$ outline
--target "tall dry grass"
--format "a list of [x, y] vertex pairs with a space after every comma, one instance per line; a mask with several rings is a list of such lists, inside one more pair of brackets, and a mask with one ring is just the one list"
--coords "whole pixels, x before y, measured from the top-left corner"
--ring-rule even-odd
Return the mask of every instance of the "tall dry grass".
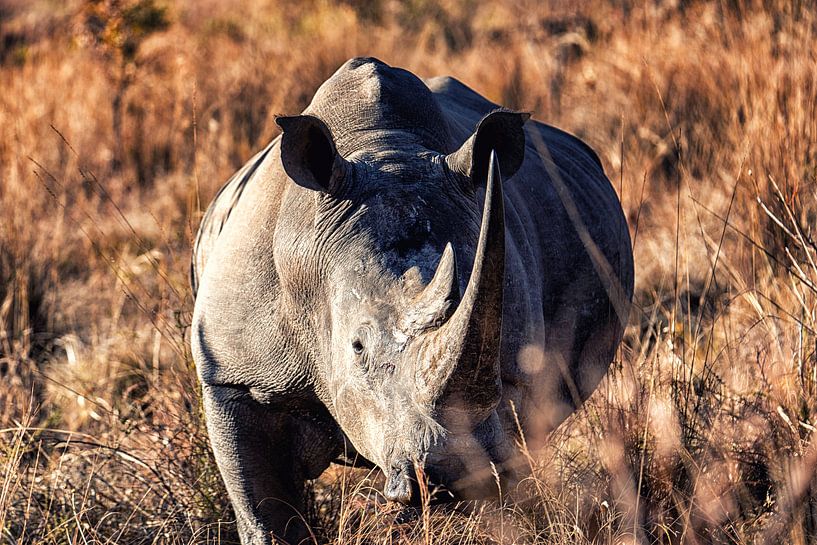
[[400, 511], [378, 499], [378, 476], [335, 468], [314, 484], [309, 519], [319, 543], [817, 543], [817, 417], [817, 247], [814, 230], [817, 200], [817, 6], [807, 1], [755, 0], [656, 2], [585, 0], [570, 5], [554, 1], [355, 0], [93, 1], [2, 0], [0, 4], [0, 538], [3, 543], [228, 543], [237, 540], [231, 512], [209, 451], [186, 339], [192, 303], [187, 281], [190, 242], [204, 207], [228, 174], [276, 134], [274, 115], [301, 111], [321, 81], [351, 55], [373, 55], [423, 76], [452, 74], [497, 101], [580, 135], [598, 151], [630, 219], [637, 263], [637, 296], [626, 339], [608, 377], [586, 406], [557, 431], [544, 451], [529, 453], [531, 472], [519, 501]]

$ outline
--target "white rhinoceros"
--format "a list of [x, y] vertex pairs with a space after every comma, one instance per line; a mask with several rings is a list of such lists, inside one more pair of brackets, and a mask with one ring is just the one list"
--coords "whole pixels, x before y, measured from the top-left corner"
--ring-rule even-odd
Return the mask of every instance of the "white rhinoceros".
[[303, 115], [277, 118], [283, 133], [234, 175], [215, 198], [203, 220], [194, 249], [192, 279], [196, 296], [191, 346], [202, 385], [208, 429], [214, 453], [235, 510], [243, 544], [267, 544], [274, 538], [294, 543], [307, 534], [302, 519], [305, 480], [316, 478], [333, 461], [342, 459], [377, 465], [386, 474], [385, 497], [393, 501], [418, 502], [416, 467], [421, 467], [438, 500], [496, 495], [498, 486], [511, 487], [516, 471], [517, 416], [529, 443], [534, 446], [589, 396], [604, 375], [621, 338], [632, 295], [633, 267], [629, 232], [618, 199], [594, 151], [573, 136], [492, 103], [453, 78], [422, 79], [369, 57], [347, 61], [318, 91]]

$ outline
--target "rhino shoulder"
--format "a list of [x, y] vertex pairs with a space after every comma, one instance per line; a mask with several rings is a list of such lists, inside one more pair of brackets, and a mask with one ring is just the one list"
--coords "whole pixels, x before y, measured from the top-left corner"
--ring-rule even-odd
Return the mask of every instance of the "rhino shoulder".
[[274, 141], [254, 156], [242, 167], [228, 179], [218, 192], [208, 207], [202, 219], [193, 245], [190, 269], [190, 282], [194, 298], [197, 294], [205, 267], [217, 239], [239, 201], [247, 184], [266, 157], [275, 142]]

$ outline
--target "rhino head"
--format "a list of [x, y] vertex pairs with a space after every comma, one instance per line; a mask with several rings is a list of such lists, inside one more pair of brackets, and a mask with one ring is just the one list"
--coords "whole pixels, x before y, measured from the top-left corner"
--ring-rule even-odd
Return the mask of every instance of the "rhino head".
[[[388, 499], [407, 503], [419, 501], [416, 473], [419, 468], [440, 492], [440, 499], [483, 497], [497, 491], [496, 475], [504, 477], [513, 439], [496, 412], [502, 396], [499, 360], [503, 297], [505, 245], [502, 173], [509, 177], [520, 167], [524, 154], [523, 126], [528, 114], [499, 110], [484, 117], [471, 137], [459, 149], [446, 154], [404, 141], [399, 133], [379, 140], [380, 147], [365, 146], [342, 155], [328, 125], [317, 116], [305, 115], [277, 118], [281, 129], [280, 164], [293, 184], [283, 198], [279, 224], [286, 221], [286, 229], [276, 229], [274, 252], [283, 294], [297, 314], [295, 325], [315, 339], [310, 348], [322, 398], [356, 450], [383, 470], [387, 478], [384, 493]], [[484, 187], [485, 197], [481, 215], [477, 196]]]

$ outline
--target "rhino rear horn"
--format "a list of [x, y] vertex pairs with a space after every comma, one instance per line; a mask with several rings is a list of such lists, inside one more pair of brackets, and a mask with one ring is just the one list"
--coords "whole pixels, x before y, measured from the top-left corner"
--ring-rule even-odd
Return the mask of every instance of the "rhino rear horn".
[[328, 126], [319, 118], [309, 115], [300, 115], [296, 116], [278, 116], [275, 121], [283, 131], [281, 142], [281, 159], [283, 167], [288, 176], [298, 185], [308, 189], [335, 194], [345, 171], [346, 162], [336, 150], [334, 139]]
[[414, 335], [429, 329], [439, 327], [452, 315], [460, 297], [455, 254], [451, 243], [447, 243], [434, 275], [429, 283], [413, 302], [401, 320], [400, 329], [406, 333]]
[[474, 133], [462, 145], [458, 150], [446, 156], [445, 161], [450, 170], [470, 179], [475, 188], [485, 182], [488, 170], [489, 155], [495, 150], [497, 156], [499, 169], [505, 179], [512, 177], [523, 163], [525, 152], [525, 137], [523, 125], [531, 116], [527, 113], [501, 109], [491, 112], [481, 119]]

